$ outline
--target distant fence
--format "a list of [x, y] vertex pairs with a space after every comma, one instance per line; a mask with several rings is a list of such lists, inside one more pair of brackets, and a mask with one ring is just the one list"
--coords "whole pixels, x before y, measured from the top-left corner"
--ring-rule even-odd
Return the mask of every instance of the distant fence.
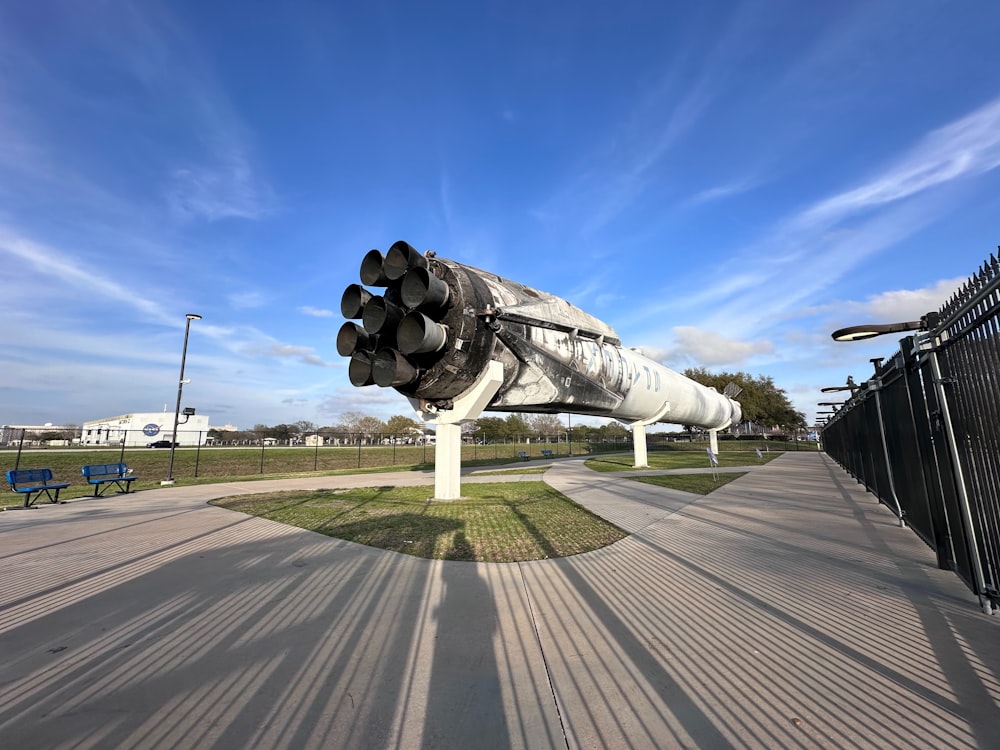
[[1000, 265], [993, 255], [936, 314], [927, 315], [928, 331], [901, 339], [899, 350], [885, 363], [876, 362], [875, 375], [857, 388], [822, 430], [825, 451], [936, 550], [939, 567], [955, 571], [978, 597], [985, 612], [994, 612], [1000, 605], [1000, 368]]
[[[205, 432], [179, 430], [171, 473], [176, 479], [209, 478], [357, 470], [413, 466], [433, 466], [435, 445], [425, 436], [383, 434], [369, 435], [328, 430], [283, 441], [247, 430], [209, 443]], [[56, 470], [60, 479], [73, 480], [83, 463], [124, 462], [144, 479], [135, 486], [142, 487], [148, 479], [151, 486], [166, 476], [170, 442], [148, 438], [140, 430], [116, 432], [111, 443], [77, 445], [61, 441], [45, 446], [20, 429], [0, 452], [0, 472], [19, 467], [47, 466]], [[549, 436], [524, 436], [483, 442], [469, 438], [462, 446], [462, 462], [467, 465], [520, 460], [522, 451], [530, 458], [552, 458], [633, 451], [631, 434], [567, 442], [567, 434]], [[731, 440], [720, 443], [721, 450], [815, 450], [815, 443], [769, 440], [761, 436], [753, 440]], [[649, 450], [686, 449], [703, 450], [707, 435], [674, 436], [654, 433], [649, 436]], [[161, 443], [165, 448], [146, 448]]]

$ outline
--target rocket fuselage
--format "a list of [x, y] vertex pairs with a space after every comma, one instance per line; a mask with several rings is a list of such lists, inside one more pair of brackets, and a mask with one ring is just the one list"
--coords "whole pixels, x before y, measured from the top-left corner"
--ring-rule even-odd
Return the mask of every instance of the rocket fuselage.
[[503, 366], [503, 382], [486, 409], [498, 411], [558, 413], [567, 412], [617, 418], [626, 422], [655, 421], [722, 429], [741, 420], [739, 403], [623, 346], [613, 328], [560, 298], [449, 259], [420, 255], [404, 242], [397, 242], [384, 257], [373, 249], [362, 262], [362, 282], [374, 286], [386, 286], [384, 295], [373, 295], [358, 285], [349, 286], [342, 299], [342, 311], [346, 318], [361, 318], [363, 326], [346, 322], [337, 336], [338, 352], [351, 358], [351, 382], [360, 387], [374, 383], [428, 403], [434, 409], [445, 410], [476, 383], [492, 359]]

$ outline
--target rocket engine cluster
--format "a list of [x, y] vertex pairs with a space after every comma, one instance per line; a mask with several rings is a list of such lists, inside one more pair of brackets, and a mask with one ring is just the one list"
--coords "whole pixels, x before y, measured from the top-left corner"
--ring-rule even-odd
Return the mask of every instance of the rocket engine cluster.
[[623, 346], [613, 328], [563, 299], [482, 270], [437, 256], [432, 250], [422, 254], [404, 241], [397, 241], [385, 254], [375, 248], [365, 255], [360, 266], [360, 284], [351, 284], [343, 293], [340, 310], [347, 320], [337, 333], [337, 353], [350, 358], [349, 375], [352, 385], [390, 387], [420, 403], [422, 412], [445, 412], [477, 383], [491, 361], [502, 364], [503, 382], [485, 409], [496, 411], [560, 413], [564, 412], [611, 417], [627, 422], [667, 422], [720, 430], [741, 420], [739, 403]]

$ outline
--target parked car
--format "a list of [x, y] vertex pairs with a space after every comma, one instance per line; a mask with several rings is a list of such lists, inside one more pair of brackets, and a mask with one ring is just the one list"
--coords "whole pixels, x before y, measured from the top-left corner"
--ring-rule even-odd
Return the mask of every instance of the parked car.
[[168, 440], [160, 440], [147, 444], [146, 448], [170, 448], [172, 444], [175, 447], [179, 446], [179, 443], [172, 443]]

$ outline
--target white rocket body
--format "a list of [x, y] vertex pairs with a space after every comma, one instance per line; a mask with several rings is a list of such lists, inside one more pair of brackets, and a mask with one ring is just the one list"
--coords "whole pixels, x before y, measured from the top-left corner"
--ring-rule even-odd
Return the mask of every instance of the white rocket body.
[[485, 409], [496, 411], [559, 413], [566, 412], [611, 417], [627, 422], [664, 422], [720, 430], [742, 420], [739, 403], [650, 359], [635, 350], [623, 348], [614, 329], [561, 298], [447, 259], [421, 256], [407, 244], [398, 241], [384, 258], [377, 250], [368, 254], [362, 265], [362, 282], [388, 288], [381, 298], [353, 284], [345, 292], [341, 308], [346, 318], [363, 318], [364, 327], [346, 322], [338, 335], [338, 352], [351, 358], [351, 380], [357, 387], [373, 384], [393, 388], [435, 410], [447, 410], [454, 401], [471, 391], [491, 360], [503, 366], [503, 382]]

